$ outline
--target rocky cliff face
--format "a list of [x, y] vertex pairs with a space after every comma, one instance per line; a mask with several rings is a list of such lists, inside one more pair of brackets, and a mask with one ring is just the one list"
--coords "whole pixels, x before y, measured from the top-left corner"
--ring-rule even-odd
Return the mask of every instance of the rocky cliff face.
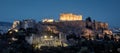
[[[93, 23], [95, 22], [88, 22], [88, 23], [85, 21], [63, 21], [61, 22], [42, 22], [37, 24], [37, 29], [38, 27], [39, 32], [46, 31], [50, 31], [54, 33], [58, 33], [61, 32], [66, 34], [73, 33], [78, 34], [76, 35], [81, 35], [84, 31], [88, 29], [94, 32], [95, 31], [100, 31], [106, 29], [108, 29], [108, 24], [107, 23], [97, 22]], [[87, 28], [87, 26], [88, 26], [88, 27]]]

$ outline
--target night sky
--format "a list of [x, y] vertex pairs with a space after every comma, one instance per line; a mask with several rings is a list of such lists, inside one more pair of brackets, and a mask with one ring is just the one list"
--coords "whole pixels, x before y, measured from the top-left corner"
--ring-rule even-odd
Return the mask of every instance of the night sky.
[[28, 19], [29, 18], [34, 19], [38, 21], [39, 21], [44, 18], [53, 18], [57, 20], [59, 17], [60, 13], [70, 13], [79, 14], [83, 16], [83, 20], [84, 19], [89, 16], [93, 19], [98, 20], [96, 21], [108, 22], [111, 27], [120, 27], [119, 21], [120, 19], [120, 0], [0, 0], [0, 21], [10, 22], [14, 22], [12, 21], [16, 20]]

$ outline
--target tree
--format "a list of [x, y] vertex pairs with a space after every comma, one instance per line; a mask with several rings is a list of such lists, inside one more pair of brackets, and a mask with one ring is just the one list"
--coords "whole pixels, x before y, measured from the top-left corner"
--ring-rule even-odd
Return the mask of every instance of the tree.
[[37, 33], [38, 30], [35, 28], [27, 28], [26, 31], [28, 33]]
[[91, 29], [93, 29], [92, 24], [91, 17], [87, 17], [89, 18], [86, 18], [86, 28]]
[[76, 40], [79, 39], [75, 33], [71, 33], [73, 34], [69, 34], [67, 37], [67, 40], [72, 39]]
[[[8, 50], [8, 53], [33, 53], [32, 49], [33, 50], [33, 48], [32, 45], [29, 44], [25, 39], [26, 36], [27, 36], [26, 30], [24, 28], [20, 28], [20, 29], [19, 28], [17, 32], [14, 32], [14, 30], [9, 31], [9, 33], [12, 31], [12, 33], [9, 35], [10, 37], [9, 39], [11, 40], [13, 36], [15, 39], [18, 39], [14, 41], [13, 40], [8, 42], [11, 42], [6, 50]], [[10, 36], [11, 35], [11, 36]]]
[[92, 22], [91, 17], [87, 17], [86, 20], [86, 21], [91, 22]]

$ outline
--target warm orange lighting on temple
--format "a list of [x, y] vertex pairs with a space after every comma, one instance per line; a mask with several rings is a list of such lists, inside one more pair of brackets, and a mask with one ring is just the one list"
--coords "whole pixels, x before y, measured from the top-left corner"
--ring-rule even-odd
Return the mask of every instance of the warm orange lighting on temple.
[[82, 15], [77, 15], [70, 13], [64, 13], [60, 15], [60, 21], [71, 21], [82, 20]]

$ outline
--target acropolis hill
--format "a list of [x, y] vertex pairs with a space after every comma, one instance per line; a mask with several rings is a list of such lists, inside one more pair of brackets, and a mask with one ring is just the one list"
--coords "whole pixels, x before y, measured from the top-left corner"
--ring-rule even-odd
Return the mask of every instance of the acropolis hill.
[[109, 30], [108, 25], [108, 23], [100, 22], [94, 20], [92, 21], [90, 17], [86, 18], [86, 20], [82, 20], [82, 15], [77, 15], [70, 13], [66, 14], [68, 13], [64, 13], [60, 15], [60, 20], [59, 21], [55, 21], [52, 19], [43, 19], [43, 21], [38, 23], [34, 22], [36, 21], [31, 19], [20, 21], [15, 21], [13, 24], [12, 28], [11, 29], [15, 30], [13, 29], [25, 28], [23, 29], [32, 28], [36, 28], [38, 30], [37, 33], [38, 34], [40, 34], [44, 31], [49, 31], [55, 33], [64, 33], [65, 34], [74, 33], [78, 35], [84, 35], [82, 34], [87, 35], [95, 34], [93, 35], [98, 34], [109, 34], [113, 33]]

